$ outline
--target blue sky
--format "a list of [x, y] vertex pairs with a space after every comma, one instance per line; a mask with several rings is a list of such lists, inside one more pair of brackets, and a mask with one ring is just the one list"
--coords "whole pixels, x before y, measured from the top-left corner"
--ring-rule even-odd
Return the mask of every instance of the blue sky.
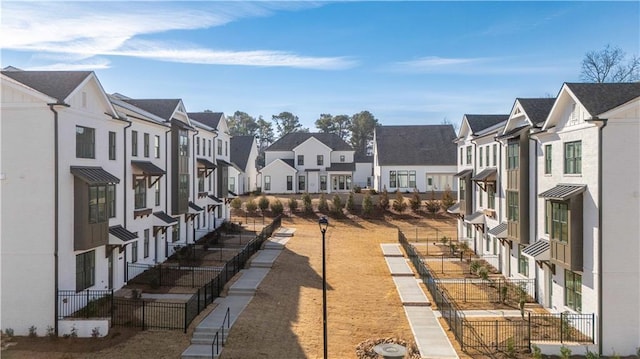
[[607, 44], [618, 46], [630, 55], [640, 53], [640, 2], [457, 2], [241, 2], [179, 2], [157, 1], [131, 2], [21, 2], [1, 1], [0, 43], [2, 67], [10, 65], [27, 70], [95, 70], [107, 93], [118, 92], [133, 98], [182, 98], [188, 111], [214, 110], [231, 114], [237, 110], [268, 119], [284, 110], [298, 115], [303, 125], [315, 131], [314, 123], [321, 113], [352, 115], [363, 110], [371, 111], [382, 124], [439, 124], [445, 119], [457, 125], [465, 113], [508, 113], [516, 97], [538, 97], [555, 96], [563, 82], [579, 82], [581, 61], [586, 52], [603, 48]]

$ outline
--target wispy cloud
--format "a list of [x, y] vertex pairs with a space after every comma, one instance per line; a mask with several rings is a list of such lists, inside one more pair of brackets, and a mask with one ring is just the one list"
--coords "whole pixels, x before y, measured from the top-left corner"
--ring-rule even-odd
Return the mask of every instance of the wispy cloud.
[[[178, 44], [159, 41], [142, 41], [141, 37], [179, 30], [192, 30], [209, 28], [223, 25], [241, 18], [261, 16], [266, 16], [277, 10], [293, 10], [317, 5], [313, 3], [306, 4], [245, 2], [193, 2], [191, 9], [176, 3], [153, 2], [143, 2], [125, 3], [121, 2], [91, 3], [83, 2], [61, 3], [4, 2], [2, 12], [0, 48], [30, 52], [40, 54], [47, 53], [67, 59], [63, 62], [44, 66], [62, 66], [66, 63], [71, 68], [82, 65], [79, 61], [90, 59], [96, 56], [126, 56], [174, 62], [218, 65], [273, 66], [331, 70], [350, 68], [356, 65], [355, 61], [345, 57], [317, 57], [300, 55], [292, 52], [259, 49], [252, 51], [236, 51], [229, 49], [215, 49], [194, 45]], [[94, 60], [96, 66], [108, 66], [108, 62]], [[92, 61], [85, 61], [89, 66]]]
[[24, 70], [39, 71], [70, 71], [91, 70], [106, 69], [110, 67], [110, 60], [100, 57], [94, 57], [85, 61], [73, 62], [59, 62], [41, 66], [37, 66], [25, 67]]
[[449, 74], [472, 75], [501, 75], [524, 74], [550, 73], [565, 72], [569, 68], [556, 63], [552, 64], [546, 64], [534, 59], [507, 57], [502, 58], [496, 57], [454, 58], [449, 58], [433, 56], [429, 56], [413, 60], [397, 62], [390, 66], [391, 71], [418, 74], [422, 73], [427, 74]]

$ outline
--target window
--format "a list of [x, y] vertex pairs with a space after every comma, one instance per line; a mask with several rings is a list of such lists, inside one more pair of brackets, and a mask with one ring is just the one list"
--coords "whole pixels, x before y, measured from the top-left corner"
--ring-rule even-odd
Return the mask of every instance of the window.
[[494, 185], [490, 184], [488, 185], [487, 186], [487, 207], [491, 209], [495, 209], [495, 190]]
[[146, 183], [145, 179], [137, 179], [135, 185], [134, 203], [134, 207], [135, 209], [139, 209], [146, 208]]
[[93, 286], [95, 283], [95, 251], [91, 251], [76, 255], [76, 291], [81, 291]]
[[472, 156], [472, 148], [471, 146], [467, 146], [466, 149], [466, 163], [467, 165], [471, 164]]
[[478, 158], [479, 162], [479, 166], [482, 167], [483, 165], [483, 147], [480, 147], [479, 150], [479, 156]]
[[483, 207], [483, 192], [484, 191], [480, 190], [476, 192], [478, 192], [478, 205], [479, 207]]
[[149, 229], [145, 229], [144, 232], [143, 252], [144, 259], [149, 257]]
[[287, 190], [289, 191], [293, 190], [292, 185], [293, 187], [292, 181], [293, 183], [293, 176], [288, 176], [286, 177], [287, 185]]
[[339, 160], [340, 158], [340, 162], [345, 162], [345, 155], [340, 155]]
[[529, 263], [528, 258], [523, 255], [522, 252], [525, 247], [525, 245], [519, 244], [518, 247], [518, 273], [524, 275], [528, 277], [529, 275]]
[[564, 243], [568, 243], [568, 204], [560, 202], [551, 202], [551, 213], [552, 211], [551, 220], [551, 238]]
[[409, 171], [408, 186], [410, 188], [416, 188], [416, 171]]
[[150, 136], [148, 133], [144, 133], [143, 138], [143, 147], [144, 157], [149, 157], [150, 143]]
[[196, 154], [199, 155], [200, 155], [200, 137], [196, 137]]
[[458, 152], [460, 152], [459, 157], [460, 165], [463, 165], [463, 149], [464, 148], [460, 147], [460, 151]]
[[398, 171], [398, 187], [401, 188], [407, 188], [408, 186], [408, 171], [402, 170], [404, 171]]
[[318, 166], [322, 166], [324, 162], [324, 156], [322, 155], [317, 155], [317, 164]]
[[107, 200], [107, 185], [95, 185], [88, 187], [89, 193], [89, 223], [102, 223], [107, 221], [107, 210], [106, 206]]
[[137, 156], [138, 152], [138, 132], [136, 131], [132, 131], [131, 135], [132, 147], [132, 156]]
[[154, 154], [155, 158], [160, 158], [160, 136], [156, 136], [158, 135], [154, 136]]
[[432, 177], [428, 177], [427, 180], [427, 184], [429, 187], [433, 185], [433, 179]]
[[508, 144], [507, 149], [507, 169], [517, 169], [519, 166], [519, 143], [515, 142], [513, 143]]
[[581, 308], [582, 296], [581, 292], [582, 288], [582, 280], [581, 275], [570, 271], [565, 268], [565, 306], [566, 306], [578, 312], [581, 312]]
[[340, 190], [344, 190], [345, 188], [345, 176], [341, 176], [343, 175], [339, 176], [338, 177], [338, 187]]
[[161, 204], [160, 181], [156, 181], [154, 185], [155, 201], [154, 200], [155, 206], [160, 206]]
[[466, 230], [467, 238], [472, 238], [472, 226], [471, 224], [467, 224], [466, 226]]
[[138, 242], [136, 239], [132, 244], [132, 254], [131, 263], [136, 263], [138, 260]]
[[297, 158], [297, 165], [299, 166], [303, 166], [304, 164], [304, 155], [298, 155]]
[[397, 182], [396, 171], [390, 171], [389, 178], [389, 187], [392, 188], [396, 188], [397, 186]]
[[208, 140], [208, 156], [211, 157], [212, 155], [212, 141], [210, 140]]
[[176, 242], [180, 240], [180, 223], [179, 221], [173, 226], [172, 231], [172, 242]]
[[320, 178], [320, 190], [325, 191], [327, 190], [327, 176], [325, 175], [321, 175]]
[[228, 156], [228, 143], [229, 142], [225, 141], [225, 156]]
[[200, 171], [198, 174], [198, 192], [203, 192], [205, 191], [204, 187], [205, 183], [205, 177], [204, 172]]
[[492, 159], [493, 166], [496, 166], [497, 164], [497, 155], [498, 149], [497, 144], [494, 144], [493, 147], [493, 161]]
[[548, 144], [550, 145], [545, 145], [545, 154], [544, 152], [545, 158], [545, 174], [551, 174], [552, 172], [552, 145]]
[[223, 140], [219, 139], [217, 141], [217, 155], [222, 155], [222, 141]]
[[95, 158], [95, 129], [81, 126], [76, 126], [76, 158]]
[[519, 203], [518, 192], [508, 191], [507, 192], [507, 201], [508, 211], [507, 215], [509, 221], [519, 221]]
[[229, 181], [228, 186], [229, 191], [234, 192], [235, 192], [235, 177], [229, 177]]
[[264, 177], [264, 189], [268, 191], [269, 190], [271, 190], [271, 176], [268, 175]]
[[485, 252], [489, 252], [491, 247], [491, 243], [490, 239], [488, 235], [486, 235], [485, 238]]
[[486, 162], [486, 166], [490, 166], [490, 151], [491, 147], [490, 146], [486, 146], [486, 150], [485, 148], [486, 154], [485, 158]]
[[304, 191], [306, 188], [306, 177], [304, 176], [298, 176], [298, 190], [300, 191]]
[[109, 138], [108, 136], [109, 146], [108, 150], [109, 156], [109, 160], [116, 160], [116, 132], [109, 131]]
[[464, 178], [460, 178], [459, 181], [459, 199], [461, 200], [465, 200], [466, 198], [466, 182]]
[[112, 218], [116, 217], [116, 198], [115, 191], [116, 189], [115, 184], [112, 184], [107, 186], [107, 204], [108, 218]]
[[569, 142], [564, 144], [565, 153], [564, 154], [564, 174], [581, 174], [581, 141], [575, 141], [573, 142]]

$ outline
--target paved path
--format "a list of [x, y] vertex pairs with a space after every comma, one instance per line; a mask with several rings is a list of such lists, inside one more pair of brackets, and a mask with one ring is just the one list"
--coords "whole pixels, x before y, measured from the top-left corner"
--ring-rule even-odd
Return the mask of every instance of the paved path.
[[[401, 266], [399, 260], [403, 260], [404, 264], [408, 266], [404, 257], [400, 258], [392, 256], [385, 256], [388, 265], [397, 289], [400, 295], [406, 315], [422, 358], [436, 359], [455, 359], [459, 358], [449, 340], [444, 330], [437, 319], [433, 310], [429, 306], [429, 301], [410, 268], [411, 273], [411, 277], [404, 275], [395, 275], [391, 263], [397, 266]], [[395, 250], [390, 249], [386, 252], [390, 253]]]
[[[223, 298], [218, 298], [214, 301], [217, 305], [212, 312], [199, 323], [194, 331], [190, 346], [182, 354], [182, 359], [209, 359], [218, 357], [223, 349], [223, 344], [227, 337], [230, 329], [243, 311], [251, 301], [260, 284], [281, 252], [289, 237], [284, 237], [286, 240], [278, 240], [271, 238], [265, 242], [264, 249], [259, 251], [251, 260], [250, 268], [241, 270], [239, 274], [240, 278], [229, 288], [228, 295]], [[219, 346], [215, 347], [213, 343], [217, 332]], [[228, 321], [225, 321], [228, 312]]]
[[392, 276], [405, 276], [414, 277], [414, 274], [409, 265], [407, 261], [404, 257], [385, 256], [385, 260], [388, 266], [390, 272]]

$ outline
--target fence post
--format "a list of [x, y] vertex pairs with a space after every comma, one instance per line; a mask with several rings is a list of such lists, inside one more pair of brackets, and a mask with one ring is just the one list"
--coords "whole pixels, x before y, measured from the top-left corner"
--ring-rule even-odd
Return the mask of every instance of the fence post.
[[591, 325], [592, 329], [591, 342], [594, 343], [595, 343], [595, 313], [591, 313]]
[[113, 327], [114, 325], [114, 308], [115, 310], [114, 301], [114, 292], [112, 288], [111, 290], [111, 294], [110, 299], [111, 297], [110, 314], [110, 320], [111, 324], [110, 327]]
[[464, 302], [468, 301], [467, 300], [467, 279], [465, 276], [463, 284]]
[[531, 314], [532, 313], [528, 312], [528, 348], [530, 353], [531, 351], [531, 339], [532, 341], [531, 334]]
[[187, 329], [188, 315], [188, 302], [185, 302], [184, 307], [184, 333], [187, 333]]
[[[89, 303], [89, 290], [86, 290], [86, 297], [85, 308], [88, 307]], [[90, 310], [85, 310], [86, 316], [86, 318], [89, 318], [90, 312]]]
[[[503, 301], [501, 287], [502, 279], [499, 279], [498, 282], [498, 302], [501, 303]], [[503, 299], [506, 301], [506, 298]]]
[[192, 288], [195, 287], [195, 267], [192, 266], [191, 268], [192, 284]]
[[560, 342], [563, 343], [563, 336], [564, 338], [563, 331], [564, 325], [563, 318], [563, 314], [561, 311], [560, 316]]
[[199, 287], [197, 294], [197, 308], [199, 314], [200, 311], [200, 289]]
[[142, 329], [144, 332], [145, 328], [145, 302], [146, 301], [142, 300]]
[[498, 328], [499, 324], [497, 319], [495, 322], [495, 335], [496, 351], [498, 351], [499, 347], [499, 343]]

